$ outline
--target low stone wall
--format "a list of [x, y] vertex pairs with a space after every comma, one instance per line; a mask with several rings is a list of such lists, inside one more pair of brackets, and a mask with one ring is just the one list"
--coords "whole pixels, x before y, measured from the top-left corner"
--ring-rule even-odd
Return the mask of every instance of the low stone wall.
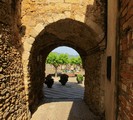
[[133, 1], [131, 0], [120, 0], [120, 36], [120, 51], [119, 49], [120, 55], [120, 65], [119, 70], [120, 68], [119, 75], [120, 73], [119, 84], [119, 90], [118, 88], [119, 95], [118, 99], [119, 103], [118, 110], [118, 120], [132, 120], [133, 118]]

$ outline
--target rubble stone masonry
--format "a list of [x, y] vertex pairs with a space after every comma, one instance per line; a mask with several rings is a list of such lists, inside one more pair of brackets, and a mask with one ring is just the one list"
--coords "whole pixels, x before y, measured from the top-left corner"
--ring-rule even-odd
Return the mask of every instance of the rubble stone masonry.
[[133, 120], [133, 1], [131, 0], [120, 0], [120, 62], [119, 69], [120, 75], [119, 82], [119, 86], [118, 93], [119, 91], [118, 104], [119, 102], [118, 110], [119, 108], [118, 115], [118, 120]]
[[[78, 28], [79, 25], [76, 23], [80, 23], [80, 22], [86, 26], [86, 25], [94, 31], [97, 36], [96, 37], [96, 41], [94, 40], [93, 39], [91, 43], [96, 44], [96, 42], [101, 42], [102, 38], [103, 40], [101, 45], [105, 46], [104, 32], [105, 34], [105, 21], [104, 23], [105, 15], [105, 4], [106, 4], [105, 0], [23, 0], [22, 3], [22, 9], [21, 20], [23, 28], [21, 32], [22, 36], [23, 35], [22, 39], [24, 51], [22, 57], [24, 76], [25, 85], [27, 89], [27, 96], [28, 94], [30, 100], [29, 101], [31, 111], [35, 111], [33, 110], [36, 109], [36, 105], [40, 99], [38, 99], [41, 94], [42, 85], [40, 85], [42, 81], [38, 76], [40, 76], [40, 71], [36, 68], [38, 68], [37, 55], [40, 49], [42, 49], [46, 46], [50, 45], [54, 40], [50, 40], [53, 39], [49, 37], [48, 41], [47, 39], [43, 37], [39, 38], [39, 34], [43, 34], [43, 31], [48, 31], [46, 32], [55, 35], [59, 38], [66, 41], [63, 44], [67, 43], [71, 38], [73, 42], [69, 42], [70, 46], [74, 43], [78, 48], [78, 44], [83, 47], [86, 46], [83, 50], [90, 49], [90, 43], [88, 43], [89, 40], [91, 40], [92, 35], [89, 35], [89, 33], [82, 35], [81, 32], [78, 34], [77, 31], [78, 31], [83, 27]], [[96, 83], [97, 81], [97, 87], [99, 87], [99, 89], [96, 88], [92, 92], [94, 91], [95, 95], [98, 93], [97, 98], [92, 96], [92, 98], [88, 96], [87, 96], [91, 88], [88, 89], [88, 87], [94, 87], [90, 85], [90, 86], [86, 87], [85, 97], [89, 105], [93, 102], [94, 103], [95, 101], [95, 106], [91, 108], [96, 110], [93, 110], [97, 112], [103, 113], [104, 109], [104, 96], [103, 91], [104, 93], [104, 88], [99, 86], [102, 86], [101, 82], [103, 78], [99, 75], [98, 75], [99, 81], [95, 80]], [[70, 27], [69, 25], [65, 26], [65, 22], [63, 24], [63, 20], [64, 21], [70, 21]], [[58, 39], [55, 43], [55, 46], [57, 43], [61, 45], [62, 45], [62, 43], [58, 43], [60, 41]], [[50, 51], [50, 46], [44, 52], [46, 57], [46, 51]], [[57, 26], [59, 21], [62, 21], [62, 23], [60, 26]], [[73, 38], [75, 37], [72, 37], [78, 35], [80, 35], [80, 39], [77, 38], [79, 37]], [[35, 48], [39, 47], [33, 53], [33, 50], [34, 46]], [[101, 73], [99, 72], [95, 72], [97, 73], [91, 75], [93, 76]], [[72, 35], [66, 37], [67, 34], [68, 36], [71, 32], [72, 30]], [[99, 68], [97, 71], [101, 68], [100, 64], [99, 66], [95, 66]], [[81, 31], [85, 32], [85, 28], [84, 27]], [[50, 28], [47, 26], [54, 26], [49, 29], [46, 28]], [[40, 45], [37, 44], [39, 41], [43, 41], [38, 44]], [[87, 67], [85, 71], [89, 71]], [[87, 75], [88, 79], [85, 80], [90, 80], [88, 76]], [[88, 39], [86, 43], [85, 39]], [[87, 86], [88, 82], [86, 82], [86, 86]], [[98, 60], [100, 61], [101, 56]], [[86, 35], [90, 37], [87, 38]], [[95, 77], [92, 77], [93, 80]], [[102, 96], [98, 96], [101, 95], [102, 93]], [[100, 92], [98, 90], [100, 89]], [[28, 67], [31, 66], [33, 67]], [[97, 107], [99, 108], [94, 108]]]
[[[106, 5], [107, 0], [0, 0], [0, 120], [26, 120], [30, 119], [30, 112], [33, 112], [38, 106], [39, 101], [42, 97], [43, 79], [46, 76], [40, 76], [43, 74], [45, 67], [45, 63], [41, 60], [45, 60], [49, 52], [56, 47], [63, 45], [69, 45], [78, 50], [79, 50], [84, 62], [85, 72], [85, 92], [84, 99], [94, 113], [104, 116], [104, 111], [107, 120], [113, 120], [114, 116], [115, 116], [117, 120], [133, 120], [133, 0], [119, 0], [119, 14], [115, 13], [117, 7], [112, 7], [114, 1], [108, 0], [109, 4], [108, 3], [109, 10], [115, 12], [109, 17], [111, 20], [109, 29], [112, 35], [108, 42], [108, 47], [102, 51], [100, 48], [105, 47], [106, 27]], [[114, 62], [115, 58], [116, 57], [119, 63], [119, 67], [117, 85], [116, 85], [115, 80], [105, 82], [106, 71], [105, 69], [106, 59], [105, 52], [109, 50], [108, 54], [112, 54]], [[112, 90], [115, 85], [118, 87], [117, 102], [117, 109], [111, 105], [115, 106], [113, 94], [117, 95]], [[115, 52], [113, 52], [116, 46], [118, 47], [118, 56], [114, 56]], [[113, 23], [118, 15], [119, 26]], [[120, 38], [116, 37], [116, 28], [119, 28], [120, 27], [118, 32]], [[116, 68], [112, 69], [116, 71]], [[110, 46], [112, 47], [110, 51]], [[91, 49], [93, 47], [96, 49]], [[119, 40], [119, 42], [115, 40]]]
[[[43, 78], [42, 73], [44, 72], [45, 66], [42, 60], [46, 59], [48, 53], [53, 49], [61, 45], [67, 45], [79, 50], [82, 57], [85, 62], [86, 77], [85, 84], [85, 93], [84, 98], [86, 102], [89, 106], [92, 111], [99, 115], [104, 115], [105, 110], [104, 106], [105, 100], [104, 86], [105, 74], [105, 55], [106, 49], [104, 49], [105, 45], [106, 15], [106, 6], [106, 0], [0, 0], [0, 119], [5, 120], [25, 120], [30, 119], [30, 112], [34, 112], [34, 111], [38, 106], [39, 101], [43, 96], [42, 90], [43, 86]], [[120, 56], [121, 54], [120, 70], [121, 76], [119, 88], [119, 119], [123, 119], [125, 117], [132, 118], [132, 109], [133, 109], [131, 101], [133, 101], [132, 91], [133, 85], [132, 81], [133, 61], [133, 47], [132, 26], [130, 26], [130, 22], [132, 21], [131, 8], [128, 3], [132, 3], [131, 0], [121, 0], [121, 32], [127, 34], [122, 34], [121, 41], [121, 47]], [[90, 48], [94, 47], [94, 49]], [[124, 70], [126, 67], [126, 71]]]
[[22, 55], [21, 54], [19, 51], [20, 41], [19, 32], [18, 34], [19, 28], [19, 18], [20, 14], [19, 10], [20, 6], [19, 7], [20, 3], [18, 0], [11, 1], [7, 0], [3, 1], [0, 1], [0, 120], [27, 120], [28, 118], [28, 106], [27, 104], [25, 90], [23, 78], [23, 70], [21, 58]]

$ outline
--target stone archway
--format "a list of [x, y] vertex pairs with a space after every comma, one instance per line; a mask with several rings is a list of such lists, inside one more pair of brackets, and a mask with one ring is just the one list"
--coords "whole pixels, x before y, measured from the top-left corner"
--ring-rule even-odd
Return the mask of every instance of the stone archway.
[[27, 86], [27, 96], [29, 100], [29, 106], [32, 113], [36, 107], [39, 101], [43, 96], [42, 90], [45, 67], [45, 61], [47, 56], [51, 50], [59, 46], [63, 46], [63, 45], [71, 47], [78, 51], [78, 52], [83, 60], [83, 62], [84, 68], [86, 72], [85, 79], [85, 91], [84, 98], [86, 102], [95, 113], [102, 113], [104, 110], [103, 104], [104, 102], [104, 90], [101, 86], [101, 75], [100, 77], [101, 64], [100, 59], [101, 61], [101, 52], [99, 44], [100, 40], [99, 41], [98, 36], [95, 31], [90, 28], [85, 24], [71, 19], [62, 19], [47, 26], [41, 31], [35, 39], [30, 39], [26, 42], [33, 43], [33, 44], [29, 46], [29, 43], [27, 46], [24, 52], [23, 57], [23, 61], [28, 61], [24, 66], [25, 79], [25, 83]]

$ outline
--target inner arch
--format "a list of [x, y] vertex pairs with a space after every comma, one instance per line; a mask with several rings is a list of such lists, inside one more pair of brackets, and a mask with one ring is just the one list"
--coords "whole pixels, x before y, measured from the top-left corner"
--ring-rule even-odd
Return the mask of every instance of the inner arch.
[[[29, 99], [30, 97], [29, 105], [31, 112], [33, 112], [37, 105], [40, 99], [43, 98], [43, 90], [42, 92], [45, 74], [44, 72], [45, 70], [45, 62], [48, 55], [51, 51], [57, 47], [62, 46], [67, 46], [72, 48], [76, 50], [80, 55], [82, 59], [83, 63], [83, 68], [84, 68], [86, 72], [85, 79], [85, 94], [84, 98], [87, 103], [89, 104], [95, 102], [96, 102], [94, 106], [93, 104], [94, 109], [97, 109], [97, 111], [101, 111], [99, 109], [100, 98], [98, 101], [92, 101], [94, 100], [90, 98], [94, 96], [92, 96], [87, 97], [88, 93], [89, 92], [91, 96], [92, 95], [94, 91], [89, 89], [97, 89], [99, 82], [99, 78], [95, 78], [95, 75], [99, 75], [98, 69], [99, 70], [101, 69], [97, 68], [100, 66], [99, 55], [100, 49], [97, 50], [95, 54], [93, 53], [92, 55], [88, 54], [88, 51], [92, 49], [94, 47], [98, 45], [98, 36], [95, 32], [95, 31], [90, 28], [85, 24], [71, 19], [63, 19], [48, 25], [41, 31], [35, 39], [30, 52], [29, 65], [29, 71], [31, 86], [30, 85]], [[95, 87], [91, 86], [91, 84], [87, 85], [94, 79], [96, 83], [97, 83]], [[100, 94], [98, 90], [96, 95], [100, 96]], [[94, 75], [90, 73], [95, 73], [94, 76], [92, 76]], [[92, 63], [95, 62], [93, 66]]]
[[[74, 61], [74, 57], [75, 59], [79, 59], [77, 58], [81, 56], [76, 52], [77, 51], [67, 46], [60, 46], [51, 51], [47, 57], [52, 54], [60, 58], [63, 54], [64, 57], [66, 55], [64, 63], [60, 64], [57, 68], [54, 67], [53, 63], [50, 62], [50, 63], [45, 62], [45, 76], [51, 76], [52, 80], [53, 78], [54, 84], [52, 85], [52, 89], [48, 88], [50, 84], [47, 85], [47, 83], [44, 84], [44, 95], [46, 99], [70, 99], [72, 100], [77, 99], [82, 100], [84, 95], [84, 77], [83, 77], [83, 81], [78, 84], [77, 84], [78, 82], [76, 78], [77, 78], [77, 75], [81, 75], [81, 77], [84, 76], [85, 74], [85, 72], [83, 68], [82, 67], [82, 63], [80, 66], [76, 64], [67, 63], [68, 60], [69, 62], [72, 58]], [[68, 80], [64, 86], [62, 86], [63, 83], [58, 81], [61, 79], [61, 75], [64, 75], [62, 74], [68, 75]], [[57, 62], [58, 64], [58, 59]], [[56, 57], [55, 58], [56, 60]], [[46, 82], [46, 79], [45, 80]]]

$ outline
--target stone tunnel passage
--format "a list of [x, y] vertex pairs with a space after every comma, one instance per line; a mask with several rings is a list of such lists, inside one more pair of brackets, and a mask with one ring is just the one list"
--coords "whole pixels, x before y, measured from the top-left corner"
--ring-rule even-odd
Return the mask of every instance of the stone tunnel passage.
[[[29, 107], [32, 114], [35, 111], [40, 100], [43, 99], [43, 80], [45, 76], [44, 72], [45, 70], [45, 64], [46, 58], [51, 51], [55, 48], [59, 46], [67, 46], [71, 47], [77, 51], [80, 55], [83, 61], [83, 66], [86, 72], [85, 77], [85, 86], [84, 99], [85, 101], [93, 112], [101, 114], [104, 110], [103, 105], [104, 107], [104, 95], [103, 91], [104, 92], [103, 88], [100, 87], [100, 76], [101, 78], [100, 73], [101, 66], [100, 57], [101, 53], [98, 47], [98, 42], [99, 42], [98, 35], [90, 28], [85, 24], [71, 19], [63, 19], [48, 25], [38, 35], [35, 39], [35, 40], [30, 51], [31, 54], [30, 54], [28, 66], [29, 78], [30, 78], [28, 82], [29, 84], [29, 94], [28, 92], [29, 100]], [[96, 46], [97, 46], [96, 50], [92, 52], [89, 52]]]

